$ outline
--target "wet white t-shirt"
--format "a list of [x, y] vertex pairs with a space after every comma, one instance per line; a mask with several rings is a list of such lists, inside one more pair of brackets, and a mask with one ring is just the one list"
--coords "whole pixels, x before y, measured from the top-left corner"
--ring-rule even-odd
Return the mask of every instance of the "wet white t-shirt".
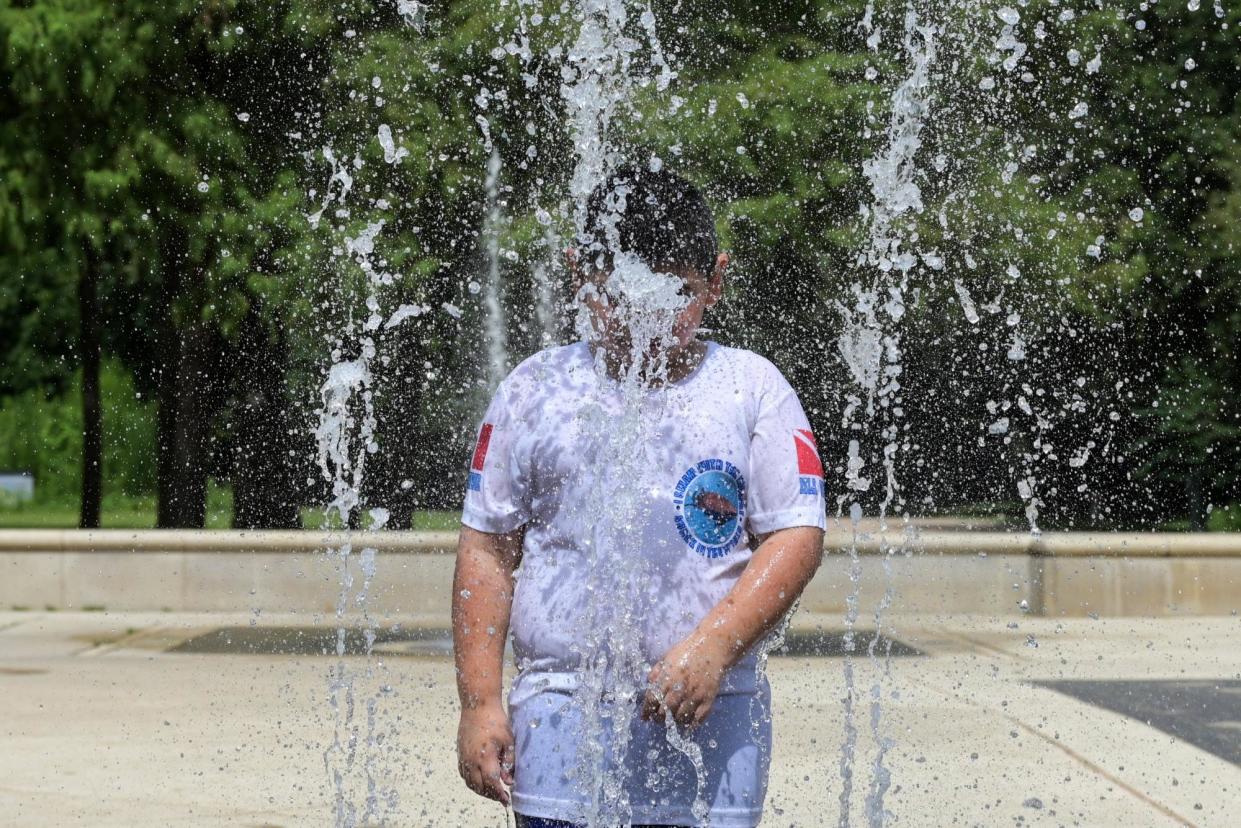
[[[589, 348], [583, 343], [545, 350], [522, 363], [503, 381], [484, 417], [471, 463], [462, 523], [481, 532], [504, 533], [526, 526], [510, 626], [518, 674], [508, 699], [518, 745], [514, 810], [532, 816], [571, 820], [581, 818], [581, 789], [571, 781], [575, 747], [574, 717], [563, 700], [577, 688], [582, 654], [599, 641], [589, 631], [600, 624], [600, 609], [626, 615], [645, 664], [654, 664], [729, 592], [750, 560], [755, 536], [794, 526], [825, 527], [823, 472], [814, 438], [795, 393], [777, 369], [760, 355], [710, 342], [701, 365], [682, 381], [643, 393], [639, 403], [626, 407], [615, 384], [598, 378]], [[706, 726], [690, 736], [703, 744], [712, 826], [756, 826], [761, 813], [770, 747], [767, 688], [751, 652], [728, 672]], [[635, 721], [629, 751], [646, 768], [662, 765], [662, 774], [632, 773], [626, 781], [633, 824], [691, 824], [696, 775], [685, 756], [666, 742], [663, 725]], [[636, 592], [625, 594], [612, 583], [606, 596], [597, 595], [600, 571], [641, 584]]]

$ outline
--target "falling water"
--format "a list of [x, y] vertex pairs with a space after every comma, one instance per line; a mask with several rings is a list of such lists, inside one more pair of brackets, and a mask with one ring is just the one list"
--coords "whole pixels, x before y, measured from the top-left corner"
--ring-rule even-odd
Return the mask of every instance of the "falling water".
[[[879, 533], [886, 534], [888, 513], [897, 500], [896, 459], [900, 444], [902, 352], [899, 326], [905, 314], [905, 298], [911, 274], [920, 263], [916, 252], [907, 248], [909, 240], [918, 238], [905, 228], [909, 218], [923, 210], [922, 194], [916, 181], [916, 158], [931, 106], [930, 71], [936, 56], [937, 27], [921, 21], [912, 3], [905, 8], [902, 44], [909, 72], [892, 94], [882, 151], [862, 165], [871, 187], [871, 201], [860, 208], [868, 226], [867, 246], [857, 254], [857, 266], [878, 273], [870, 287], [854, 284], [855, 307], [843, 308], [844, 328], [837, 344], [865, 402], [864, 419], [854, 420], [863, 399], [855, 393], [847, 396], [842, 426], [847, 434], [874, 422], [884, 443], [881, 462], [885, 485], [879, 508]], [[852, 539], [849, 550], [851, 590], [846, 602], [844, 736], [841, 751], [840, 826], [849, 826], [858, 735], [853, 662], [861, 570], [857, 547], [861, 508], [855, 497], [871, 489], [871, 481], [860, 475], [865, 466], [857, 440], [850, 440], [845, 493], [840, 499], [841, 505], [850, 500]], [[882, 672], [870, 688], [869, 721], [875, 752], [865, 810], [868, 825], [881, 826], [888, 820], [883, 801], [892, 779], [884, 758], [894, 742], [882, 732], [883, 679], [891, 668], [885, 656]], [[884, 632], [885, 614], [895, 596], [891, 556], [901, 548], [890, 545], [884, 537], [880, 540], [885, 590], [874, 614], [876, 631], [866, 650], [872, 665], [876, 665], [876, 649]], [[869, 5], [861, 24], [869, 48], [877, 51], [883, 37], [880, 28], [873, 23], [873, 8]]]
[[[620, 411], [587, 405], [584, 416], [599, 415], [598, 431], [609, 435], [596, 466], [615, 472], [599, 478], [588, 513], [609, 515], [598, 527], [589, 546], [588, 622], [579, 683], [573, 697], [583, 722], [575, 777], [591, 798], [583, 820], [592, 828], [630, 823], [625, 781], [634, 769], [618, 759], [626, 755], [637, 704], [616, 702], [640, 697], [646, 688], [641, 619], [634, 608], [642, 606], [641, 584], [650, 582], [641, 553], [631, 549], [635, 534], [627, 528], [640, 520], [642, 492], [635, 487], [645, 447], [653, 441], [648, 426], [660, 418], [650, 410], [650, 390], [667, 379], [667, 364], [647, 357], [652, 344], [661, 352], [667, 348], [675, 316], [685, 304], [678, 279], [654, 273], [638, 258], [618, 253], [606, 286], [614, 316], [622, 319], [631, 336], [631, 353], [617, 381], [609, 379], [602, 348], [595, 354], [601, 386], [616, 388]], [[634, 37], [631, 14], [634, 10], [655, 72], [654, 85], [662, 93], [676, 76], [663, 56], [650, 7], [617, 0], [586, 0], [578, 11], [579, 31], [566, 59], [562, 92], [578, 157], [570, 185], [577, 231], [585, 229], [587, 198], [615, 169], [620, 156], [611, 130], [632, 114], [634, 90], [643, 79], [632, 63], [640, 44]], [[705, 778], [701, 748], [678, 728], [668, 711], [665, 723], [666, 740], [689, 759], [695, 769], [697, 790], [692, 809], [697, 819], [706, 819]], [[603, 215], [609, 250], [621, 250], [614, 224], [623, 208], [623, 190]], [[595, 338], [580, 294], [578, 332], [583, 339]], [[617, 604], [632, 608], [617, 614]]]
[[[340, 347], [333, 351], [333, 364], [322, 387], [321, 423], [315, 434], [319, 443], [319, 464], [324, 477], [332, 483], [334, 496], [326, 511], [346, 530], [346, 539], [328, 553], [336, 558], [341, 581], [335, 611], [337, 623], [335, 651], [338, 659], [329, 682], [332, 709], [336, 712], [334, 739], [323, 757], [334, 786], [336, 825], [348, 827], [372, 821], [384, 803], [395, 804], [395, 791], [381, 791], [376, 773], [374, 749], [377, 697], [365, 698], [366, 724], [356, 721], [357, 676], [345, 663], [348, 612], [355, 607], [361, 615], [367, 660], [363, 678], [373, 678], [370, 657], [376, 629], [369, 610], [368, 594], [376, 573], [376, 548], [363, 546], [357, 557], [363, 583], [355, 590], [355, 578], [351, 570], [353, 545], [347, 534], [360, 504], [360, 491], [367, 455], [379, 450], [375, 435], [376, 420], [372, 402], [372, 365], [377, 355], [374, 340], [369, 334], [378, 328], [381, 321], [372, 283], [372, 289], [366, 300], [372, 313], [362, 327], [365, 333], [357, 339], [358, 357], [344, 360]], [[346, 249], [368, 276], [373, 273], [370, 260], [374, 239], [382, 227], [382, 222], [370, 225], [360, 236], [346, 240]], [[360, 811], [350, 792], [359, 770], [367, 793]], [[374, 529], [381, 529], [388, 516], [382, 508], [369, 510]]]
[[[354, 304], [346, 298], [347, 319], [331, 350], [331, 363], [320, 389], [319, 424], [315, 431], [318, 448], [318, 464], [322, 477], [331, 484], [332, 498], [325, 509], [329, 527], [336, 524], [344, 530], [344, 539], [327, 550], [341, 579], [335, 607], [337, 660], [327, 681], [334, 724], [333, 740], [324, 753], [324, 764], [333, 790], [335, 825], [346, 828], [381, 820], [400, 800], [394, 787], [385, 782], [381, 762], [379, 704], [392, 691], [385, 685], [370, 693], [363, 685], [379, 677], [371, 657], [377, 629], [370, 610], [370, 591], [378, 571], [377, 550], [366, 545], [355, 553], [351, 530], [365, 514], [373, 531], [383, 530], [389, 513], [380, 506], [365, 508], [361, 494], [367, 457], [379, 451], [373, 395], [375, 366], [382, 361], [376, 342], [376, 334], [422, 312], [422, 307], [404, 306], [386, 320], [381, 312], [380, 289], [393, 281], [375, 250], [387, 221], [378, 217], [350, 236], [347, 225], [354, 174], [364, 168], [363, 158], [342, 159], [326, 146], [321, 155], [333, 167], [327, 189], [316, 212], [307, 217], [314, 228], [331, 212], [333, 237], [342, 240], [331, 245], [333, 264], [343, 278], [351, 271], [364, 276], [363, 320], [356, 320]], [[351, 669], [345, 659], [347, 634], [353, 612], [363, 631], [365, 662], [361, 670]], [[396, 146], [390, 127], [381, 124], [376, 136], [387, 164], [399, 164], [409, 153]], [[365, 717], [358, 716], [359, 700]], [[354, 569], [362, 576], [358, 584]]]
[[499, 195], [501, 163], [499, 152], [493, 148], [488, 162], [485, 183], [486, 209], [483, 231], [487, 264], [487, 271], [483, 291], [484, 329], [488, 359], [487, 368], [487, 387], [492, 392], [508, 373], [509, 363], [506, 322], [501, 296], [500, 237], [503, 227], [503, 217]]
[[[896, 466], [908, 453], [902, 391], [907, 331], [906, 308], [944, 267], [944, 259], [911, 229], [934, 196], [917, 161], [944, 115], [934, 94], [941, 67], [956, 52], [1023, 79], [1022, 11], [1006, 6], [965, 15], [978, 29], [969, 49], [952, 48], [965, 42], [958, 18], [909, 4], [895, 27], [869, 3], [860, 22], [861, 39], [876, 54], [897, 36], [903, 68], [888, 102], [886, 123], [872, 114], [865, 137], [878, 137], [879, 149], [861, 167], [871, 192], [860, 210], [867, 233], [854, 261], [863, 277], [836, 304], [843, 324], [836, 343], [851, 382], [840, 421], [848, 446], [843, 495], [836, 505], [852, 524], [846, 622], [839, 825], [849, 826], [854, 802], [861, 702], [855, 675], [862, 567], [857, 551], [867, 493], [879, 500], [880, 533], [887, 533], [889, 515], [906, 512]], [[677, 75], [662, 53], [650, 7], [625, 0], [582, 0], [571, 9], [579, 28], [569, 49], [534, 56], [524, 30], [527, 0], [521, 0], [523, 29], [508, 54], [518, 54], [528, 69], [545, 58], [559, 65], [565, 119], [577, 156], [565, 202], [536, 212], [549, 256], [558, 245], [553, 225], [573, 223], [580, 232], [587, 197], [621, 161], [617, 133], [636, 115], [635, 90], [668, 91]], [[359, 493], [366, 455], [375, 448], [371, 395], [379, 356], [371, 333], [379, 326], [381, 274], [372, 250], [385, 229], [382, 220], [346, 234], [344, 208], [361, 161], [323, 150], [331, 175], [309, 221], [334, 223], [344, 251], [337, 265], [360, 268], [367, 278], [367, 321], [348, 325], [337, 343], [323, 388], [319, 437], [321, 470], [334, 489], [331, 509], [343, 526], [356, 524], [363, 507]], [[631, 613], [615, 614], [616, 587], [642, 581], [639, 556], [621, 553], [626, 537], [601, 525], [591, 541], [591, 633], [575, 698], [587, 720], [577, 775], [592, 797], [587, 820], [592, 826], [625, 823], [624, 771], [607, 765], [626, 748], [629, 721], [603, 715], [601, 700], [640, 693], [638, 628]], [[1012, 300], [1022, 277], [1017, 261], [1007, 265], [1008, 300], [973, 281], [969, 240], [961, 239], [963, 263], [945, 283], [970, 330], [980, 330], [992, 317], [1003, 322], [1005, 337], [998, 361], [1014, 374], [1011, 398], [987, 402], [986, 434], [1008, 441], [1024, 415], [1032, 447], [1019, 451], [1011, 481], [1036, 532], [1040, 509], [1039, 464], [1054, 456], [1047, 436], [1061, 415], [1043, 389], [1019, 376], [1038, 333]], [[341, 660], [329, 685], [337, 718], [335, 738], [325, 757], [335, 788], [338, 824], [354, 824], [377, 817], [385, 797], [365, 744], [374, 734], [355, 721], [355, 685]], [[485, 114], [490, 100], [480, 93], [477, 120], [487, 152], [483, 239], [487, 266], [481, 301], [486, 342], [488, 384], [494, 388], [509, 366], [500, 241], [504, 226], [500, 152], [503, 143]], [[885, 683], [890, 683], [888, 652], [894, 557], [911, 547], [908, 524], [901, 542], [880, 545], [885, 591], [873, 610], [875, 634], [865, 649], [877, 676], [868, 693], [869, 729], [874, 745], [863, 812], [868, 825], [883, 825], [891, 819], [884, 803], [893, 779], [886, 763], [893, 742], [884, 732]], [[621, 484], [594, 493], [618, 527], [636, 515], [637, 500], [623, 480], [647, 434], [640, 400], [660, 370], [636, 371], [642, 360], [635, 354], [620, 384], [623, 411], [614, 418], [597, 409], [598, 427], [613, 435], [601, 462]], [[373, 640], [366, 595], [377, 566], [373, 548], [355, 553], [348, 539], [330, 552], [340, 568], [337, 653], [344, 655], [344, 615], [356, 605]], [[636, 308], [665, 312], [658, 274], [622, 260], [610, 288]], [[531, 293], [540, 344], [555, 343], [559, 329], [551, 259], [533, 264]], [[1005, 134], [1003, 151], [1013, 155], [1002, 180], [1006, 184], [1034, 150], [1018, 135]], [[399, 164], [408, 154], [383, 125], [376, 135], [386, 163]], [[1006, 100], [996, 92], [956, 106], [978, 106], [981, 117], [996, 116]], [[398, 0], [396, 10], [413, 27], [425, 25], [425, 5]], [[669, 724], [668, 737], [701, 769], [694, 744]], [[1086, 100], [1076, 100], [1061, 114], [1081, 124], [1092, 115]], [[1101, 56], [1068, 58], [1088, 75], [1098, 73]], [[1078, 468], [1090, 459], [1093, 441], [1074, 452], [1068, 465]], [[350, 783], [355, 772], [367, 791], [364, 802], [353, 804]], [[386, 326], [429, 309], [414, 305], [400, 308]], [[959, 186], [943, 202], [968, 200], [969, 187]], [[1101, 235], [1086, 251], [1097, 260], [1105, 243]], [[937, 173], [960, 159], [940, 157], [932, 162]], [[977, 86], [985, 94], [997, 88], [990, 75]], [[362, 581], [356, 585], [349, 561], [358, 562]], [[951, 239], [950, 219], [941, 213], [939, 223]], [[383, 510], [371, 509], [372, 521], [382, 526]], [[375, 698], [367, 700], [368, 722], [374, 720]], [[865, 76], [872, 81], [880, 72], [872, 65]], [[1142, 221], [1141, 207], [1129, 219]]]
[[[638, 701], [645, 691], [647, 666], [642, 646], [644, 587], [651, 579], [644, 556], [634, 546], [632, 526], [644, 520], [641, 468], [656, 437], [650, 426], [659, 421], [662, 398], [650, 395], [652, 388], [667, 380], [667, 366], [662, 358], [650, 358], [652, 343], [665, 352], [671, 340], [673, 320], [686, 303], [678, 278], [654, 273], [634, 255], [617, 254], [605, 289], [613, 301], [612, 313], [622, 319], [631, 336], [630, 351], [617, 378], [610, 378], [602, 347], [595, 352], [599, 391], [617, 401], [616, 405], [589, 399], [580, 411], [589, 432], [611, 435], [601, 443], [597, 467], [612, 470], [595, 485], [583, 510], [587, 514], [608, 516], [595, 523], [588, 549], [588, 575], [585, 643], [580, 647], [581, 668], [573, 700], [583, 719], [575, 777], [591, 798], [583, 820], [591, 827], [628, 824], [630, 804], [625, 797], [625, 783], [635, 769], [625, 760]], [[666, 711], [665, 738], [692, 761], [698, 779], [693, 814], [705, 820], [709, 807], [705, 799], [705, 774], [700, 746], [682, 732]], [[579, 296], [578, 333], [589, 341], [597, 337], [582, 302]]]
[[551, 346], [558, 342], [561, 334], [561, 316], [557, 301], [554, 275], [556, 271], [555, 257], [558, 253], [557, 239], [548, 226], [543, 238], [542, 254], [532, 267], [532, 297], [535, 313], [540, 348]]

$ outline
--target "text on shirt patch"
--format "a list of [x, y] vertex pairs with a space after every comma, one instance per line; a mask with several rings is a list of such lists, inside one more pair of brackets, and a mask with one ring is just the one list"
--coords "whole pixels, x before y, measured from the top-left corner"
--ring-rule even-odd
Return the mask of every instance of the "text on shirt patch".
[[805, 495], [818, 495], [823, 494], [824, 474], [815, 439], [811, 431], [807, 429], [798, 429], [793, 434], [796, 451], [799, 476], [799, 493]]
[[477, 491], [481, 490], [482, 476], [486, 455], [489, 447], [493, 426], [489, 423], [484, 423], [481, 428], [472, 458], [468, 482], [468, 490]]
[[684, 472], [674, 488], [673, 499], [676, 512], [675, 523], [680, 537], [694, 551], [708, 558], [717, 558], [728, 554], [738, 543], [743, 533], [745, 518], [745, 483], [743, 475], [737, 467], [723, 459], [714, 458], [701, 461]]

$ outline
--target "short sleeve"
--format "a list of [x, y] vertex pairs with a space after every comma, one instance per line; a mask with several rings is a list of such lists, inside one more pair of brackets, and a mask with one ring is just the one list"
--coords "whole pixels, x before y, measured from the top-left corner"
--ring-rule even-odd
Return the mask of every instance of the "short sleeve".
[[517, 529], [529, 520], [529, 509], [525, 501], [526, 487], [521, 479], [520, 464], [516, 462], [515, 451], [519, 420], [512, 409], [512, 402], [506, 384], [502, 383], [493, 398], [480, 425], [470, 460], [462, 519], [464, 525], [482, 532], [501, 534]]
[[775, 367], [767, 363], [771, 376], [759, 398], [757, 415], [751, 439], [749, 465], [751, 478], [748, 496], [749, 526], [753, 534], [767, 534], [781, 529], [799, 526], [826, 528], [824, 473], [816, 441], [796, 393]]

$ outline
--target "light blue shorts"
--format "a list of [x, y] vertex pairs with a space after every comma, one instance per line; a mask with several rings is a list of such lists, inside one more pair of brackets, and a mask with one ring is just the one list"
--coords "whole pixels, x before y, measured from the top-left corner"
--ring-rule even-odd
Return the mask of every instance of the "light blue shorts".
[[[710, 807], [710, 824], [715, 828], [754, 828], [761, 818], [771, 754], [770, 690], [763, 679], [755, 693], [718, 695], [705, 723], [687, 735], [701, 750], [704, 775], [703, 799]], [[582, 714], [574, 703], [572, 693], [564, 690], [544, 690], [511, 698], [510, 711], [516, 743], [516, 757], [513, 811], [529, 816], [583, 823], [587, 805], [582, 787], [570, 777], [576, 769]], [[698, 777], [691, 759], [668, 741], [665, 724], [641, 721], [638, 704], [606, 707], [604, 731], [609, 733], [616, 715], [629, 715], [629, 743], [624, 757], [611, 757], [608, 768], [623, 763], [625, 788], [629, 805], [626, 821], [639, 825], [698, 825], [693, 813]]]

